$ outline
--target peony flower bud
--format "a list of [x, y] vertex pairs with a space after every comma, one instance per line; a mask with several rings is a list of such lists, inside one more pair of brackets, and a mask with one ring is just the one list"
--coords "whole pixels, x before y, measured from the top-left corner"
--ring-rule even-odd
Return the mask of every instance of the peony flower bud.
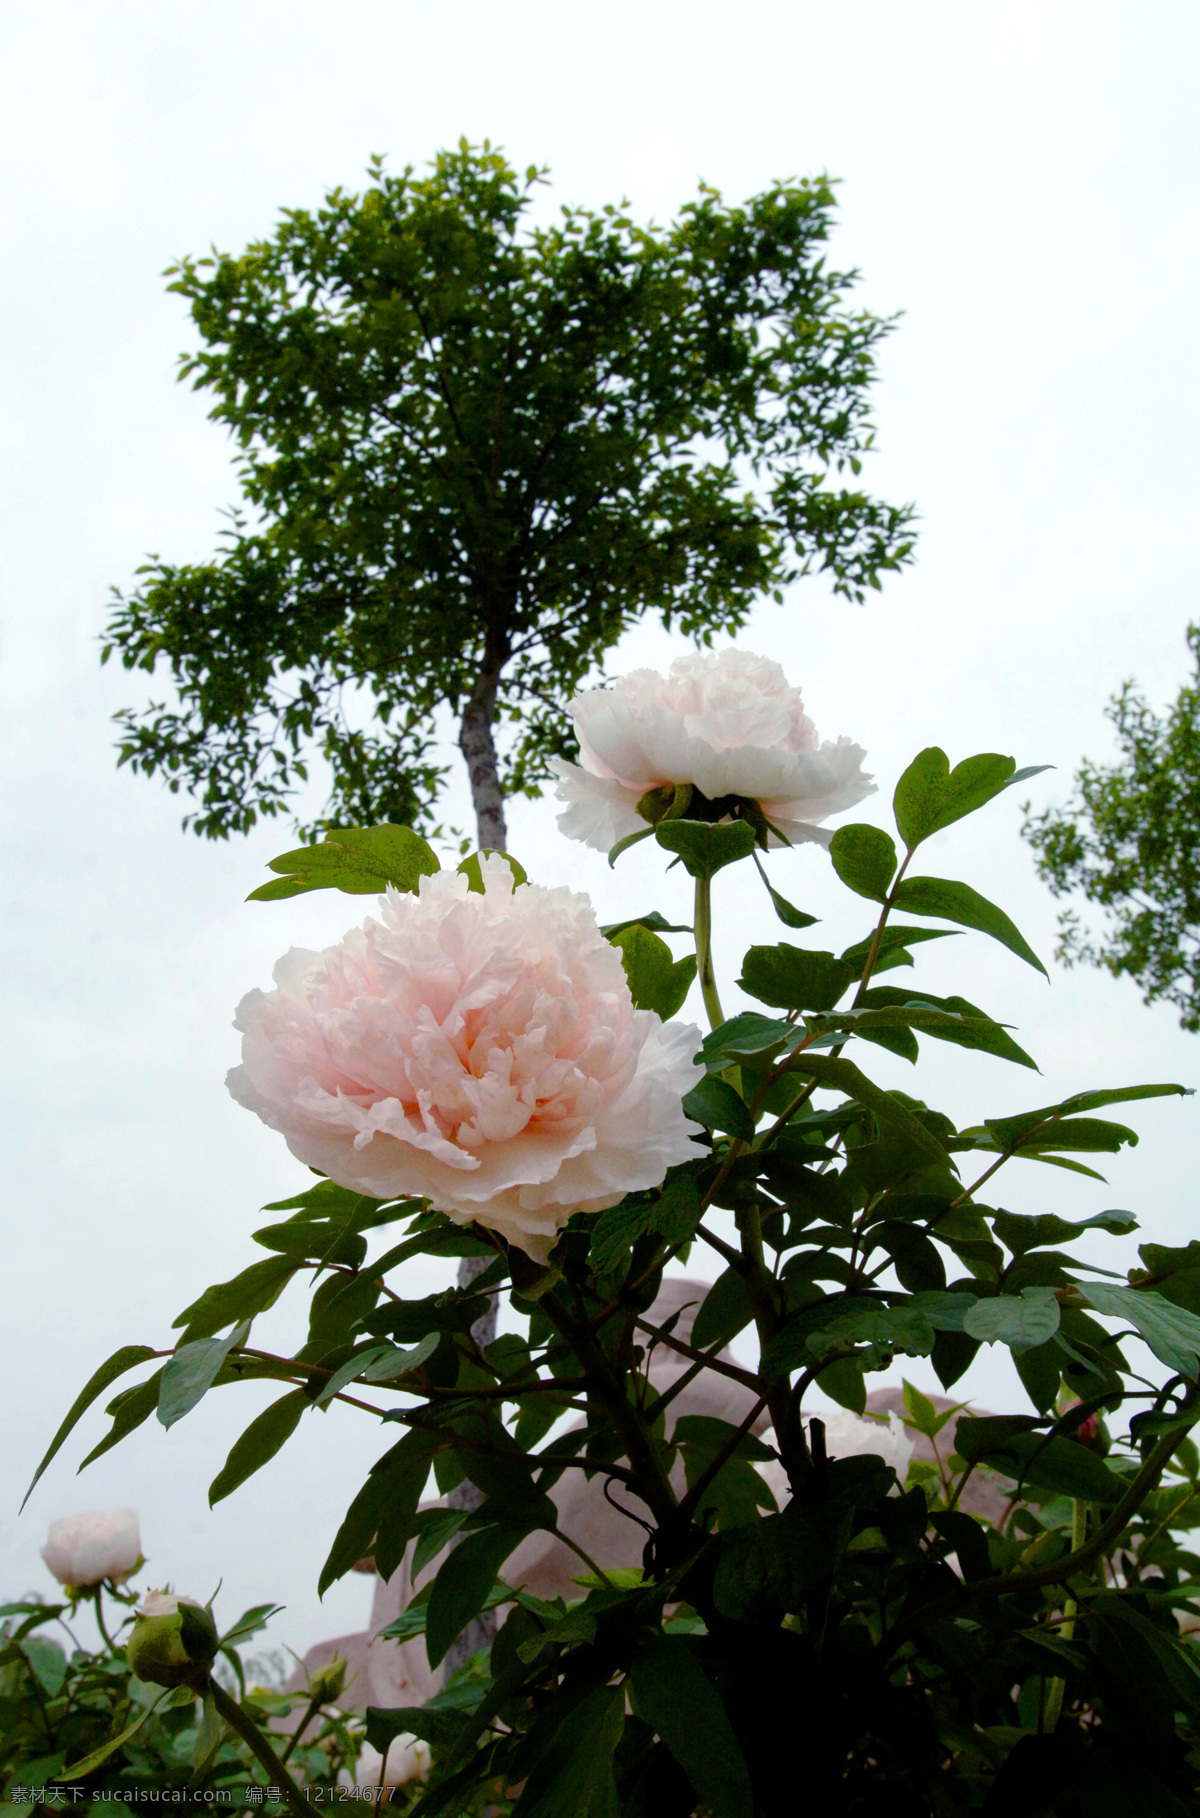
[[134, 1510], [126, 1508], [114, 1511], [92, 1511], [58, 1519], [51, 1524], [42, 1557], [52, 1575], [72, 1593], [94, 1586], [105, 1579], [124, 1580], [141, 1564], [142, 1554], [138, 1516]]
[[[712, 805], [732, 796], [758, 804], [768, 822], [794, 844], [811, 841], [827, 845], [832, 836], [817, 825], [832, 814], [852, 807], [873, 791], [872, 779], [862, 771], [863, 749], [845, 738], [819, 744], [814, 726], [804, 712], [802, 698], [777, 663], [733, 648], [717, 653], [699, 651], [675, 660], [668, 676], [648, 669], [633, 670], [612, 686], [585, 691], [569, 704], [581, 750], [582, 767], [552, 759], [564, 808], [557, 819], [564, 834], [604, 851], [657, 818], [679, 785], [690, 785]], [[772, 833], [769, 844], [784, 843]]]
[[218, 1647], [218, 1633], [210, 1611], [192, 1599], [164, 1591], [148, 1592], [137, 1612], [135, 1623], [127, 1644], [127, 1655], [131, 1669], [140, 1679], [163, 1686], [200, 1685], [206, 1680]]
[[310, 1677], [307, 1688], [309, 1699], [317, 1699], [321, 1704], [334, 1703], [340, 1696], [344, 1688], [348, 1662], [342, 1657], [334, 1657], [322, 1668]]
[[697, 1155], [680, 1101], [704, 1075], [693, 1059], [700, 1041], [697, 1029], [634, 1008], [619, 952], [601, 936], [588, 898], [563, 888], [515, 887], [508, 863], [494, 856], [482, 861], [483, 894], [469, 891], [465, 876], [444, 872], [421, 879], [419, 896], [388, 890], [380, 915], [322, 954], [294, 950], [276, 966], [274, 993], [251, 992], [238, 1009], [244, 1063], [227, 1076], [231, 1095], [283, 1135], [296, 1158], [353, 1191], [376, 1197], [421, 1196], [457, 1222], [486, 1225], [541, 1264], [574, 1211], [597, 1212], [662, 1181], [668, 1168]]

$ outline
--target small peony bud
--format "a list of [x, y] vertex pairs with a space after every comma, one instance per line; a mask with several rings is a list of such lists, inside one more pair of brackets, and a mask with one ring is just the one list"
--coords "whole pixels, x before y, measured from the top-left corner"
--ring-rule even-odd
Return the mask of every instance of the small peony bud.
[[139, 1609], [126, 1649], [131, 1670], [142, 1680], [164, 1686], [200, 1684], [205, 1680], [217, 1652], [218, 1636], [210, 1611], [192, 1599], [164, 1591], [150, 1591]]
[[68, 1589], [69, 1594], [95, 1586], [105, 1579], [122, 1580], [136, 1570], [142, 1559], [138, 1516], [132, 1508], [113, 1511], [91, 1511], [58, 1519], [51, 1524], [42, 1557], [53, 1576]]
[[308, 1685], [308, 1694], [311, 1699], [319, 1699], [321, 1704], [334, 1703], [340, 1696], [345, 1684], [347, 1665], [346, 1659], [335, 1657], [316, 1673], [311, 1676]]

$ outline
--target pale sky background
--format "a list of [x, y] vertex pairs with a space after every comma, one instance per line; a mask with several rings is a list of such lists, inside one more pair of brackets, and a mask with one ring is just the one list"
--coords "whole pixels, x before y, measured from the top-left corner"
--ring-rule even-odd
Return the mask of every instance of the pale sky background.
[[[279, 823], [226, 847], [181, 834], [179, 800], [113, 768], [111, 713], [143, 695], [140, 682], [96, 664], [106, 599], [150, 550], [174, 561], [206, 558], [234, 493], [227, 440], [173, 373], [191, 326], [159, 275], [173, 257], [268, 234], [281, 207], [318, 204], [327, 187], [360, 187], [370, 154], [418, 164], [462, 134], [499, 141], [518, 164], [549, 162], [558, 200], [598, 205], [627, 195], [636, 214], [668, 220], [704, 177], [737, 202], [779, 178], [828, 171], [842, 180], [833, 261], [862, 268], [861, 301], [905, 317], [883, 352], [869, 487], [921, 509], [918, 563], [862, 610], [833, 599], [817, 578], [757, 614], [742, 643], [782, 660], [824, 736], [850, 735], [866, 746], [882, 792], [864, 810], [885, 825], [894, 777], [920, 746], [1002, 751], [1059, 769], [1032, 786], [1036, 801], [1062, 799], [1081, 754], [1107, 755], [1106, 698], [1131, 673], [1160, 702], [1185, 678], [1184, 625], [1197, 608], [1196, 330], [1200, 15], [1194, 5], [962, 0], [615, 3], [605, 8], [273, 0], [11, 4], [0, 13], [0, 142], [3, 146], [2, 628], [6, 1131], [3, 1508], [0, 1512], [0, 1598], [49, 1584], [37, 1552], [53, 1516], [128, 1503], [140, 1509], [150, 1577], [205, 1599], [222, 1576], [221, 1617], [269, 1597], [288, 1605], [270, 1639], [296, 1648], [366, 1621], [369, 1582], [351, 1577], [317, 1604], [315, 1578], [342, 1512], [382, 1442], [352, 1409], [310, 1419], [274, 1465], [210, 1514], [205, 1493], [232, 1440], [273, 1391], [223, 1390], [166, 1436], [154, 1420], [77, 1480], [74, 1466], [108, 1426], [98, 1410], [83, 1423], [18, 1520], [19, 1497], [53, 1429], [87, 1376], [119, 1343], [162, 1343], [183, 1304], [253, 1260], [257, 1208], [311, 1178], [224, 1091], [234, 1004], [288, 946], [331, 941], [369, 906], [330, 893], [266, 906], [242, 902], [291, 834]], [[1200, 1081], [1198, 1044], [1127, 984], [1052, 968], [1053, 988], [998, 947], [974, 937], [937, 945], [917, 976], [1012, 1021], [1046, 1077], [945, 1048], [916, 1074], [873, 1049], [874, 1071], [966, 1121], [1038, 1104], [1084, 1087], [1148, 1080]], [[1143, 1144], [1107, 1167], [1107, 1187], [1015, 1164], [998, 1198], [1017, 1209], [1131, 1207], [1152, 1237], [1181, 1243], [1196, 1233], [1196, 1100], [1131, 1108]], [[547, 803], [513, 807], [511, 843], [535, 879], [592, 890], [602, 919], [686, 900], [644, 845], [617, 869], [561, 839]], [[940, 838], [936, 864], [1002, 903], [1049, 961], [1056, 911], [1018, 838], [1019, 805], [1009, 799]], [[869, 919], [832, 888], [825, 860], [810, 848], [773, 861], [784, 893], [826, 917], [821, 944], [864, 933]], [[728, 982], [744, 942], [784, 933], [739, 877], [718, 892], [719, 959]], [[1022, 1406], [1007, 1369], [987, 1359], [966, 1386], [990, 1407]], [[665, 661], [682, 646], [646, 628], [611, 666]], [[1096, 1261], [1127, 1268], [1135, 1240], [1098, 1240]], [[286, 1306], [274, 1327], [281, 1344], [299, 1340]]]

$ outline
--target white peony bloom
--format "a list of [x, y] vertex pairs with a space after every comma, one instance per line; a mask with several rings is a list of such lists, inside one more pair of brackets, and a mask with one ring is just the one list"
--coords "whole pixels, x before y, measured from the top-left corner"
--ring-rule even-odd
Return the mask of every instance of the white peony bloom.
[[588, 690], [569, 704], [581, 750], [582, 767], [554, 759], [558, 798], [567, 805], [557, 818], [562, 832], [602, 851], [647, 825], [635, 809], [642, 794], [665, 785], [690, 784], [712, 801], [733, 794], [759, 802], [767, 818], [793, 845], [812, 840], [827, 846], [832, 835], [815, 824], [862, 801], [875, 787], [862, 769], [864, 749], [846, 739], [821, 743], [804, 710], [800, 690], [790, 687], [779, 663], [733, 648], [717, 653], [695, 652], [676, 659], [667, 675], [648, 669], [633, 670], [610, 687]]
[[92, 1511], [56, 1520], [51, 1525], [41, 1556], [53, 1576], [61, 1583], [81, 1588], [94, 1585], [106, 1578], [120, 1580], [129, 1576], [137, 1567], [142, 1557], [138, 1515], [132, 1508], [113, 1511]]
[[355, 1784], [360, 1787], [400, 1787], [414, 1781], [427, 1779], [430, 1768], [430, 1752], [427, 1744], [408, 1733], [397, 1736], [388, 1748], [382, 1782], [380, 1769], [384, 1767], [383, 1757], [370, 1744], [364, 1744], [357, 1761], [355, 1771]]
[[[825, 1427], [825, 1446], [827, 1457], [832, 1459], [873, 1454], [882, 1458], [885, 1464], [893, 1468], [902, 1486], [916, 1445], [901, 1420], [892, 1412], [885, 1421], [875, 1418], [861, 1418], [846, 1410], [836, 1409], [818, 1415]], [[792, 1494], [783, 1465], [775, 1459], [757, 1466], [781, 1508]]]
[[419, 897], [388, 890], [380, 914], [323, 953], [294, 950], [276, 965], [274, 992], [251, 991], [238, 1008], [243, 1060], [226, 1081], [233, 1096], [281, 1133], [298, 1159], [349, 1188], [376, 1197], [421, 1196], [461, 1224], [476, 1220], [542, 1261], [574, 1211], [601, 1211], [631, 1192], [658, 1185], [669, 1167], [697, 1155], [680, 1100], [703, 1076], [693, 1057], [701, 1040], [697, 1028], [634, 1009], [619, 952], [600, 935], [588, 898], [565, 889], [514, 885], [509, 864], [497, 856], [483, 861], [484, 894], [468, 892], [466, 877], [446, 872], [421, 879]]

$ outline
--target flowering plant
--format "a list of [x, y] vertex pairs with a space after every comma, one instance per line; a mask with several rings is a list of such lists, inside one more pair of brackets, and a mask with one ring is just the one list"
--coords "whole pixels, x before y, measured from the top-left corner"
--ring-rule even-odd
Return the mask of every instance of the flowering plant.
[[[338, 1399], [381, 1423], [390, 1440], [348, 1510], [321, 1574], [322, 1589], [371, 1554], [381, 1576], [417, 1586], [388, 1633], [440, 1664], [490, 1609], [503, 1619], [452, 1694], [367, 1714], [371, 1745], [413, 1733], [430, 1744], [436, 1768], [417, 1811], [451, 1814], [512, 1797], [516, 1818], [611, 1818], [833, 1814], [1188, 1812], [1200, 1796], [1200, 1660], [1178, 1617], [1200, 1592], [1200, 1564], [1177, 1539], [1200, 1515], [1192, 1426], [1200, 1417], [1200, 1246], [1145, 1245], [1125, 1277], [1080, 1259], [1080, 1241], [1134, 1230], [1131, 1214], [1103, 1210], [1077, 1223], [994, 1205], [991, 1184], [1014, 1159], [1096, 1175], [1091, 1160], [1137, 1140], [1109, 1108], [1185, 1091], [1175, 1084], [1116, 1085], [960, 1128], [918, 1096], [876, 1084], [868, 1060], [875, 1046], [916, 1063], [927, 1040], [1033, 1067], [1007, 1027], [962, 996], [937, 997], [906, 981], [926, 942], [959, 927], [996, 939], [1022, 964], [1041, 965], [1005, 912], [967, 884], [918, 870], [924, 843], [1029, 775], [1006, 757], [921, 751], [894, 789], [894, 827], [841, 825], [820, 858], [871, 912], [860, 938], [839, 953], [790, 941], [749, 947], [737, 983], [757, 1007], [726, 1016], [712, 962], [711, 881], [730, 866], [763, 863], [776, 803], [816, 800], [816, 785], [777, 791], [740, 731], [714, 770], [621, 766], [590, 712], [579, 714], [583, 745], [633, 801], [639, 836], [681, 862], [695, 885], [694, 954], [676, 958], [661, 914], [597, 930], [581, 898], [532, 885], [510, 858], [475, 856], [448, 877], [428, 844], [403, 827], [345, 830], [274, 862], [267, 900], [318, 887], [387, 892], [380, 916], [327, 953], [282, 961], [274, 993], [242, 1005], [243, 1061], [231, 1088], [324, 1175], [254, 1235], [266, 1255], [183, 1310], [174, 1347], [126, 1347], [99, 1369], [53, 1443], [126, 1371], [151, 1370], [110, 1404], [117, 1439], [155, 1412], [170, 1425], [217, 1386], [276, 1379], [283, 1393], [240, 1437], [210, 1491], [215, 1502], [271, 1461], [308, 1412]], [[983, 1343], [1009, 1348], [1029, 1406], [981, 1417], [911, 1389], [864, 1440], [869, 1377], [900, 1357], [927, 1357], [945, 1389], [958, 1385]], [[253, 1343], [256, 1316], [311, 1279], [308, 1335], [290, 1356]], [[662, 1312], [663, 1269], [701, 1245], [720, 1268], [698, 1307]], [[578, 1595], [539, 1596], [516, 1563], [537, 1534], [569, 1553]], [[605, 1493], [625, 1538], [594, 1554], [568, 1517], [581, 1478]], [[405, 1262], [417, 1255], [468, 1260], [467, 1281], [425, 1298], [406, 1293]], [[673, 1021], [696, 975], [711, 1026], [706, 1036]], [[776, 912], [792, 932], [814, 922], [768, 883]], [[636, 721], [647, 686], [615, 694]], [[743, 1333], [754, 1362], [736, 1362], [727, 1347]], [[484, 1318], [497, 1299], [506, 1311], [499, 1337]]]

